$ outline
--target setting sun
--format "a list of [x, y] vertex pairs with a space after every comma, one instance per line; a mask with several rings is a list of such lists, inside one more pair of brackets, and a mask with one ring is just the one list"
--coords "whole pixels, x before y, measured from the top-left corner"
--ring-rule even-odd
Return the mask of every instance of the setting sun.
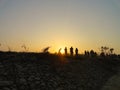
[[60, 54], [64, 54], [64, 49], [62, 47], [60, 52], [62, 53]]

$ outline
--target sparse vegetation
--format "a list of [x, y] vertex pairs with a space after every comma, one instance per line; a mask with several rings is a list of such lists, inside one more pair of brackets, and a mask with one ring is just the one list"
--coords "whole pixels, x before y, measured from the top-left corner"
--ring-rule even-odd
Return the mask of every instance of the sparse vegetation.
[[24, 52], [28, 52], [29, 48], [24, 44], [20, 47], [24, 49]]
[[110, 48], [105, 46], [101, 46], [101, 55], [112, 55], [113, 54], [114, 48]]
[[44, 53], [50, 53], [48, 51], [50, 47], [49, 46], [45, 48], [41, 51]]
[[11, 49], [8, 45], [8, 52], [11, 52]]

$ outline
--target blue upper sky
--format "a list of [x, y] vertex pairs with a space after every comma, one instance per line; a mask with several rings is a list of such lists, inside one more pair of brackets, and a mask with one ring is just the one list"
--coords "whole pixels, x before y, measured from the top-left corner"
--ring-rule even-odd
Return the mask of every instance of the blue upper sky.
[[99, 48], [102, 46], [106, 46], [115, 48], [115, 53], [120, 53], [120, 44], [119, 40], [120, 36], [120, 1], [118, 0], [0, 0], [0, 44], [1, 42], [0, 50], [8, 50], [8, 46], [9, 47], [13, 50], [20, 51], [22, 51], [21, 45], [25, 44], [28, 48], [29, 46], [29, 51], [39, 51], [43, 48], [47, 46], [51, 46], [51, 51], [54, 52], [61, 48], [73, 46], [73, 48], [78, 47], [81, 53], [85, 50], [89, 50], [94, 49], [94, 50], [99, 52]]

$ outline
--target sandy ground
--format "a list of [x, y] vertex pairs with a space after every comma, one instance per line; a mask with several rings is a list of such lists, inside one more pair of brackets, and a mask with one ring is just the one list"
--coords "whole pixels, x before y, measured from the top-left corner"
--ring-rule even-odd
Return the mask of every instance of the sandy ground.
[[118, 73], [119, 74], [115, 75], [108, 80], [101, 90], [120, 90], [120, 68], [118, 68]]

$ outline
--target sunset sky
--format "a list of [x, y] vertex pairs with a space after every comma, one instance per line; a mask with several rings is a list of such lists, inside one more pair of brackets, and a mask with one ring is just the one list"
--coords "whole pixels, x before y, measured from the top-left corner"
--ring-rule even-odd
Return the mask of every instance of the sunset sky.
[[25, 44], [28, 48], [29, 46], [29, 51], [33, 51], [37, 52], [41, 51], [44, 47], [50, 46], [50, 52], [58, 52], [59, 48], [64, 48], [66, 45], [69, 49], [72, 46], [79, 49], [79, 53], [83, 53], [85, 49], [86, 50], [90, 50], [93, 49], [98, 52], [101, 46], [106, 46], [114, 48], [116, 53], [120, 53], [120, 0], [0, 0], [0, 41], [1, 47], [0, 45], [0, 50], [8, 50], [8, 46], [9, 47], [13, 50], [18, 51], [23, 51], [23, 48], [20, 47]]

